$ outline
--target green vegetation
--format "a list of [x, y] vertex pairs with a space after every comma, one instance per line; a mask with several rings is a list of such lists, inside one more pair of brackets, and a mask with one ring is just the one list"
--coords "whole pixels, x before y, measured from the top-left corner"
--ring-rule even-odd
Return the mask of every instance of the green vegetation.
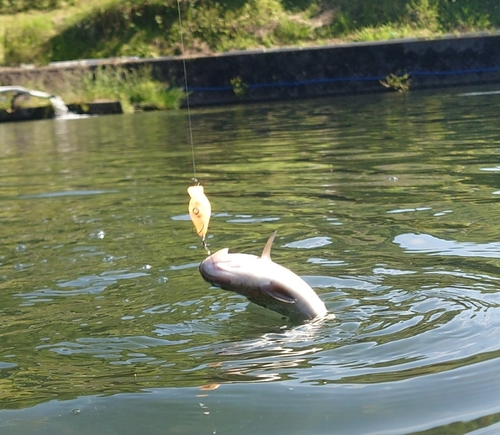
[[390, 74], [384, 79], [379, 82], [385, 87], [393, 90], [399, 92], [405, 92], [409, 90], [411, 83], [411, 79], [408, 73], [398, 75], [396, 74]]
[[[367, 41], [411, 36], [430, 37], [449, 32], [461, 32], [493, 29], [500, 26], [500, 2], [495, 0], [222, 0], [182, 0], [181, 5], [185, 48], [188, 53], [211, 53], [224, 51], [290, 45], [322, 44], [343, 41]], [[74, 59], [125, 56], [155, 57], [163, 55], [176, 55], [181, 53], [177, 4], [175, 0], [0, 0], [0, 50], [0, 64], [15, 65], [23, 63], [46, 64], [51, 61]]]
[[92, 72], [87, 72], [82, 75], [82, 86], [77, 86], [73, 89], [81, 89], [80, 101], [94, 101], [100, 99], [120, 100], [123, 110], [127, 112], [152, 107], [159, 109], [168, 109], [177, 108], [183, 96], [183, 91], [179, 89], [168, 90], [163, 83], [152, 79], [152, 72], [150, 67], [144, 67], [136, 70], [132, 70], [116, 67], [109, 66], [100, 68]]
[[237, 97], [242, 98], [244, 98], [247, 92], [248, 87], [246, 83], [238, 76], [230, 80], [231, 85], [234, 93]]

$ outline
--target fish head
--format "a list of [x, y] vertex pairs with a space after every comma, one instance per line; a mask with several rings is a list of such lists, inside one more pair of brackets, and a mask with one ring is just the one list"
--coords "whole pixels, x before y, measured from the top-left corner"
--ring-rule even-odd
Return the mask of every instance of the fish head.
[[204, 280], [215, 286], [228, 290], [237, 291], [237, 288], [244, 283], [245, 286], [252, 285], [251, 280], [251, 275], [245, 272], [246, 268], [259, 258], [255, 255], [236, 253], [229, 253], [228, 248], [224, 248], [207, 257], [199, 266], [199, 270]]

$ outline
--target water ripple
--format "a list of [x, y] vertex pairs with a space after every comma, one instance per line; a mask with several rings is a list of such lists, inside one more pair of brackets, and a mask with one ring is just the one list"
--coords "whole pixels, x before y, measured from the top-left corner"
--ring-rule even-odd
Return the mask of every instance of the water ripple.
[[432, 255], [443, 255], [467, 257], [479, 257], [500, 258], [500, 242], [479, 243], [469, 242], [460, 242], [452, 240], [441, 239], [432, 235], [424, 234], [407, 233], [399, 235], [394, 238], [394, 243], [398, 244], [409, 253], [424, 253]]
[[117, 193], [117, 190], [67, 190], [69, 191], [52, 192], [27, 195], [20, 196], [19, 198], [23, 199], [40, 198], [53, 198], [69, 196], [77, 196], [96, 195], [100, 195], [110, 193]]
[[52, 301], [54, 297], [59, 297], [76, 296], [86, 294], [98, 294], [104, 291], [107, 287], [115, 284], [119, 281], [133, 279], [148, 276], [148, 274], [143, 272], [109, 271], [99, 275], [90, 275], [82, 276], [72, 280], [58, 282], [57, 286], [63, 288], [75, 288], [72, 290], [59, 290], [48, 288], [36, 290], [29, 292], [15, 294], [15, 296], [22, 298], [26, 300], [23, 305], [27, 306], [35, 302], [45, 302]]
[[[156, 359], [149, 356], [145, 353], [138, 354], [137, 350], [145, 350], [162, 346], [166, 346], [179, 345], [188, 342], [188, 340], [171, 340], [141, 336], [134, 337], [96, 338], [84, 337], [80, 338], [73, 342], [69, 341], [60, 342], [52, 344], [37, 345], [34, 349], [41, 350], [47, 349], [59, 355], [68, 356], [80, 354], [89, 354], [96, 358], [100, 358], [118, 361], [123, 364], [132, 362], [129, 357], [133, 356], [135, 362], [150, 362]], [[123, 360], [124, 356], [128, 359]], [[128, 351], [134, 351], [132, 354]]]
[[500, 298], [498, 199], [498, 96], [467, 98], [435, 94], [424, 96], [377, 95], [342, 99], [342, 107], [329, 100], [203, 109], [194, 114], [194, 135], [201, 140], [196, 162], [214, 209], [209, 234], [211, 246], [227, 246], [234, 252], [260, 251], [266, 237], [278, 228], [281, 243], [274, 244], [275, 257], [292, 270], [300, 271], [334, 315], [300, 327], [247, 301], [244, 297], [209, 286], [196, 270], [205, 253], [193, 231], [187, 211], [186, 174], [191, 174], [191, 152], [183, 145], [187, 120], [182, 113], [146, 113], [130, 117], [103, 117], [69, 125], [62, 136], [51, 122], [2, 126], [2, 250], [0, 269], [1, 380], [3, 399], [0, 426], [18, 433], [78, 433], [82, 427], [99, 434], [104, 426], [117, 433], [159, 433], [166, 430], [173, 433], [331, 433], [346, 434], [468, 433], [499, 420]]
[[306, 239], [288, 243], [283, 246], [290, 248], [303, 249], [312, 249], [322, 247], [331, 244], [332, 242], [330, 237], [314, 237]]

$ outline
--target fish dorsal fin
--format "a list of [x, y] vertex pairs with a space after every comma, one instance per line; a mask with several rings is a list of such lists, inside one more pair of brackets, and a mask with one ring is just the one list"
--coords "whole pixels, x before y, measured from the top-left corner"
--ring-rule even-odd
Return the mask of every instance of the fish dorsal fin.
[[277, 231], [274, 231], [271, 235], [266, 243], [261, 255], [261, 258], [271, 260], [271, 251], [272, 245], [274, 241]]

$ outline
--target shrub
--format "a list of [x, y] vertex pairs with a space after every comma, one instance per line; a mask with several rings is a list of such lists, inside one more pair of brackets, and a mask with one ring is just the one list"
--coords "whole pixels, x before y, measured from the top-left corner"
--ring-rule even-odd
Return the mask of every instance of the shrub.
[[167, 85], [152, 78], [152, 68], [148, 66], [135, 69], [129, 69], [121, 67], [106, 66], [97, 68], [93, 71], [85, 73], [82, 78], [82, 99], [85, 101], [92, 101], [100, 99], [112, 99], [121, 101], [123, 110], [129, 112], [147, 107], [155, 107], [159, 109], [167, 109], [178, 108], [181, 100], [184, 95], [183, 91], [179, 89], [168, 89]]

